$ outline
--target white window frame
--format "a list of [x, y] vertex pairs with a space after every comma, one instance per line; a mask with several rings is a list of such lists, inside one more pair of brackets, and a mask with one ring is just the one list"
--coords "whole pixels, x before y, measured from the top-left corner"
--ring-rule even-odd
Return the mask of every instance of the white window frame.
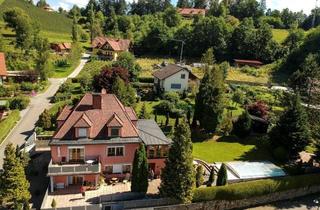
[[[107, 146], [106, 151], [107, 158], [108, 157], [121, 157], [125, 156], [125, 146]], [[115, 148], [115, 154], [114, 156], [109, 156], [108, 153], [108, 149], [111, 148]], [[123, 155], [118, 155], [116, 154], [117, 152], [117, 148], [123, 148]]]

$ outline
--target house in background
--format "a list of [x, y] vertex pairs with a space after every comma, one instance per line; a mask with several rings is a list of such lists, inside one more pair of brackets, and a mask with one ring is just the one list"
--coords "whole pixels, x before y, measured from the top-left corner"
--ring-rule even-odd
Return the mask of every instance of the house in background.
[[54, 12], [54, 9], [51, 8], [50, 5], [47, 4], [47, 5], [43, 7], [44, 10], [48, 12]]
[[5, 54], [0, 52], [0, 85], [2, 85], [4, 80], [5, 79], [6, 79], [8, 75], [6, 67], [5, 56]]
[[124, 52], [128, 52], [130, 48], [131, 41], [127, 39], [115, 39], [107, 37], [96, 37], [92, 42], [92, 47], [94, 56], [95, 55], [97, 55], [103, 59], [109, 59], [115, 61], [116, 61], [120, 53]]
[[149, 167], [149, 170], [153, 170], [155, 175], [159, 176], [164, 166], [171, 140], [166, 137], [154, 120], [139, 120], [133, 108], [124, 106], [114, 94], [106, 94], [104, 90], [102, 93], [87, 93], [75, 107], [67, 106], [61, 111], [57, 119], [57, 129], [50, 143], [52, 159], [48, 167], [48, 175], [50, 178], [50, 187], [51, 193], [55, 189], [65, 188], [71, 185], [97, 186], [101, 173], [107, 180], [116, 177], [120, 179], [126, 177], [131, 174], [133, 161], [135, 152], [140, 144], [144, 144], [146, 148]]
[[262, 66], [264, 64], [260, 61], [256, 60], [250, 60], [238, 59], [234, 59], [234, 62], [235, 66], [239, 68], [239, 67], [248, 66], [258, 68]]
[[57, 53], [61, 54], [70, 53], [72, 48], [72, 44], [70, 43], [52, 43], [51, 45], [51, 49], [55, 51]]
[[180, 92], [187, 91], [189, 87], [189, 83], [193, 81], [196, 82], [198, 81], [198, 78], [194, 75], [189, 67], [179, 65], [175, 64], [168, 64], [168, 65], [153, 73], [154, 79], [154, 91], [159, 93], [162, 92], [175, 91]]
[[205, 16], [207, 11], [207, 9], [190, 8], [178, 8], [178, 13], [182, 16], [186, 18], [191, 18], [198, 15], [203, 16]]

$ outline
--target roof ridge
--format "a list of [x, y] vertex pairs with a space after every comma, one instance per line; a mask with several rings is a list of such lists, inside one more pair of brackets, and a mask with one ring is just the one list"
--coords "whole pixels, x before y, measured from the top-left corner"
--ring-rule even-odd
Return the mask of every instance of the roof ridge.
[[139, 133], [138, 130], [134, 124], [132, 123], [131, 119], [128, 114], [126, 110], [125, 111], [125, 107], [116, 96], [115, 94], [112, 94], [115, 99], [120, 106], [122, 110], [125, 114], [125, 115], [129, 122], [136, 132], [136, 133], [139, 137]]

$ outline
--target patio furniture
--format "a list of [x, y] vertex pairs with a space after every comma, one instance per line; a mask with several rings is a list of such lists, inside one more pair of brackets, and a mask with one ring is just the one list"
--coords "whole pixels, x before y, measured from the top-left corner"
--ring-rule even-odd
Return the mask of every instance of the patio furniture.
[[86, 163], [91, 165], [96, 161], [93, 160], [87, 160]]
[[113, 179], [112, 177], [110, 181], [112, 185], [116, 185], [114, 184], [118, 183], [119, 179], [115, 177], [113, 177]]

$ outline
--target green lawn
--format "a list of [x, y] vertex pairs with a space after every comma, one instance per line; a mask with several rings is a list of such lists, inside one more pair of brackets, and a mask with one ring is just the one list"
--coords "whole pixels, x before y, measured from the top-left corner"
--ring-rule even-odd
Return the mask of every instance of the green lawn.
[[213, 140], [211, 139], [208, 141], [196, 143], [193, 144], [193, 157], [201, 159], [209, 163], [217, 162], [234, 161], [239, 160], [243, 161], [266, 160], [272, 160], [271, 156], [268, 150], [259, 144], [259, 138], [254, 138], [247, 140], [240, 140], [235, 137], [222, 137], [217, 140]]
[[13, 110], [15, 111], [10, 112], [8, 117], [0, 122], [0, 143], [2, 143], [2, 142], [13, 128], [19, 120], [20, 118], [20, 114], [18, 110]]
[[278, 43], [282, 43], [286, 38], [289, 34], [289, 31], [285, 29], [272, 29], [273, 36], [274, 40], [278, 42]]
[[54, 71], [51, 77], [54, 78], [64, 78], [66, 77], [74, 71], [76, 67], [80, 64], [80, 60], [72, 64], [65, 67], [54, 67]]

